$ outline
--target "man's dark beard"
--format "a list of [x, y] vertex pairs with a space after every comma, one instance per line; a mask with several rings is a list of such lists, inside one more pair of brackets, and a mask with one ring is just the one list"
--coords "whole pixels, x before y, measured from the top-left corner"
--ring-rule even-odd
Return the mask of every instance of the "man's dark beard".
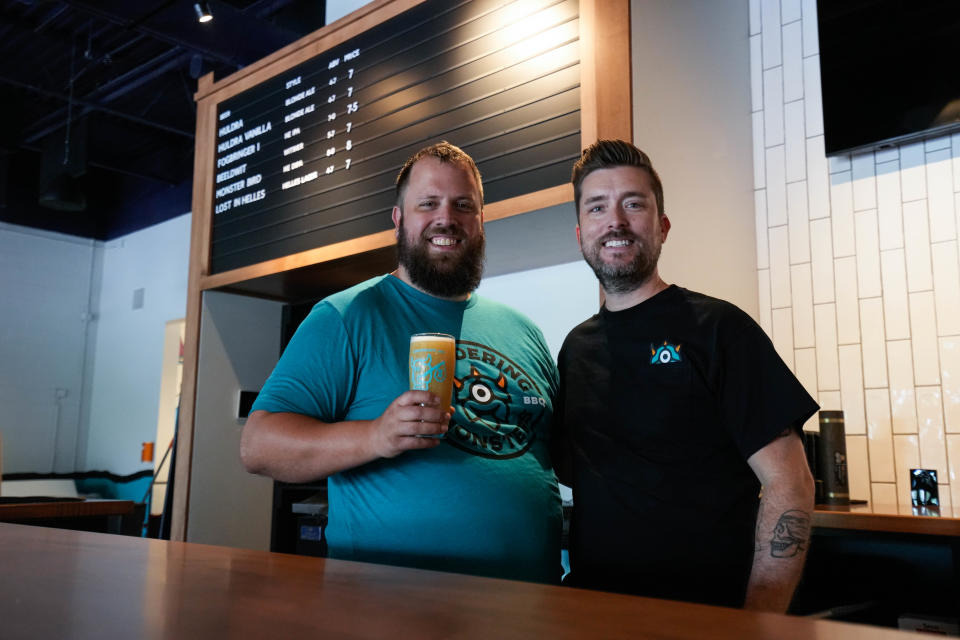
[[[401, 219], [397, 243], [398, 261], [405, 269], [411, 280], [416, 286], [433, 295], [445, 298], [453, 298], [467, 295], [475, 290], [479, 285], [482, 277], [485, 245], [485, 237], [481, 234], [468, 243], [465, 250], [458, 256], [445, 256], [431, 257], [428, 246], [430, 241], [422, 235], [417, 243], [412, 244], [408, 241]], [[430, 229], [431, 234], [451, 235], [462, 240], [463, 231], [450, 227]]]
[[[584, 258], [595, 274], [605, 292], [617, 294], [628, 293], [637, 289], [645, 283], [655, 271], [660, 253], [660, 247], [652, 248], [647, 246], [635, 235], [623, 233], [612, 233], [604, 236], [587, 250], [583, 251]], [[628, 263], [612, 265], [601, 260], [600, 253], [603, 243], [611, 239], [631, 239], [639, 248], [633, 260]]]

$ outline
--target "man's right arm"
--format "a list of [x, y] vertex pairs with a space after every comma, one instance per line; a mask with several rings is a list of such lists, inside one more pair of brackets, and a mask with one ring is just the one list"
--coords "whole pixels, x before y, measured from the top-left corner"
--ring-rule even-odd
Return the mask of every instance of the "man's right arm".
[[308, 416], [294, 413], [275, 413], [259, 410], [251, 413], [243, 429], [240, 448], [242, 461], [247, 471], [268, 476], [281, 481], [299, 483], [313, 481], [382, 458], [392, 458], [407, 450], [429, 448], [439, 445], [440, 439], [415, 437], [419, 435], [438, 435], [447, 432], [450, 415], [440, 410], [438, 397], [424, 391], [408, 391], [396, 398], [376, 420], [327, 423]]

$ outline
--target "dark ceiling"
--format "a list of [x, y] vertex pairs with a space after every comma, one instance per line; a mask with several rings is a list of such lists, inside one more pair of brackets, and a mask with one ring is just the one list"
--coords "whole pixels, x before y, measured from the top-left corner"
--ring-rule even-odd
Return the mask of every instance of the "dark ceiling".
[[194, 95], [198, 77], [212, 71], [218, 80], [324, 25], [324, 2], [317, 0], [235, 0], [208, 3], [214, 20], [200, 25], [192, 3], [185, 0], [0, 0], [0, 221], [106, 241], [190, 211], [195, 121]]

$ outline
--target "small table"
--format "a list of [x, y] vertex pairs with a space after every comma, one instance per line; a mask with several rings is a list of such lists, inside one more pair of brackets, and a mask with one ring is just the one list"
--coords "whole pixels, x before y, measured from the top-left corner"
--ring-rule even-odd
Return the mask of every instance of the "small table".
[[133, 535], [139, 535], [140, 524], [136, 518], [137, 504], [130, 500], [110, 500], [88, 499], [30, 501], [31, 498], [4, 499], [0, 498], [0, 522], [16, 522], [38, 526]]

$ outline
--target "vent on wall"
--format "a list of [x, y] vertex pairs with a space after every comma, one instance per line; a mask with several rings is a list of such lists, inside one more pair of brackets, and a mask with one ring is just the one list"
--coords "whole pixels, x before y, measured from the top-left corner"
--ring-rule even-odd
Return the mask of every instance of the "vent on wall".
[[137, 310], [143, 308], [144, 304], [144, 300], [145, 288], [139, 288], [134, 290], [133, 295], [132, 309]]

